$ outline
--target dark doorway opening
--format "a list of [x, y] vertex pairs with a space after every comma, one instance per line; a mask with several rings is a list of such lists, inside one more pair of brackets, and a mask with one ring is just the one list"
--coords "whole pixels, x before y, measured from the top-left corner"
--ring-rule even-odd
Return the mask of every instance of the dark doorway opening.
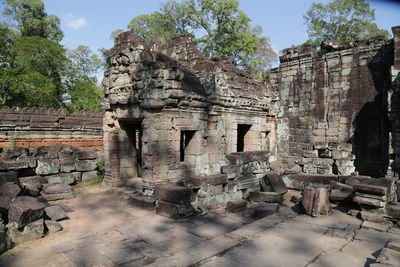
[[246, 140], [246, 135], [250, 129], [251, 127], [251, 125], [245, 124], [238, 124], [237, 129], [237, 152], [243, 152], [245, 147]]
[[185, 131], [181, 131], [180, 144], [180, 162], [184, 162], [185, 160], [185, 154], [190, 145], [190, 143], [192, 140], [196, 132], [197, 131], [191, 130], [183, 130]]
[[142, 127], [140, 121], [121, 121], [120, 123], [122, 131], [120, 138], [120, 158], [121, 176], [124, 178], [141, 177], [142, 171]]

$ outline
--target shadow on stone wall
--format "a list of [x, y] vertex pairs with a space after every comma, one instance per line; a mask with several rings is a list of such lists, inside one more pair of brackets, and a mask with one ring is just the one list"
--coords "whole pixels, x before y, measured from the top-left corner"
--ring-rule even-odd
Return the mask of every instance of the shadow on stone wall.
[[[351, 78], [351, 88], [349, 93], [352, 95], [355, 107], [357, 109], [357, 103], [362, 103], [357, 99], [369, 97], [357, 94], [370, 94], [377, 93], [372, 101], [367, 102], [363, 105], [355, 118], [352, 122], [354, 133], [352, 137], [352, 152], [355, 156], [355, 160], [354, 164], [358, 172], [362, 175], [366, 175], [374, 177], [385, 177], [389, 163], [389, 137], [390, 125], [388, 117], [388, 110], [387, 95], [391, 80], [390, 71], [390, 67], [393, 61], [391, 53], [387, 52], [388, 46], [384, 46], [379, 51], [370, 61], [367, 66], [361, 66], [358, 68], [353, 68]], [[377, 92], [372, 92], [373, 88]], [[355, 93], [356, 89], [360, 93]], [[368, 87], [371, 88], [368, 93]]]

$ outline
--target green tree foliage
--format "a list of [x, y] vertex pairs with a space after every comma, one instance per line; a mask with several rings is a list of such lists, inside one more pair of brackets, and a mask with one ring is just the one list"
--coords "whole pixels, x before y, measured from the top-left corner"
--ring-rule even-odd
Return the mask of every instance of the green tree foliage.
[[13, 22], [15, 28], [19, 31], [22, 36], [38, 36], [50, 40], [59, 42], [63, 38], [63, 34], [59, 26], [60, 24], [60, 20], [57, 16], [46, 15], [44, 3], [40, 0], [6, 0], [3, 15], [10, 17]]
[[161, 5], [160, 11], [147, 15], [141, 15], [133, 18], [128, 25], [128, 29], [132, 32], [144, 38], [148, 41], [161, 41], [170, 39], [183, 34], [192, 36], [197, 43], [199, 48], [204, 55], [212, 57], [215, 56], [227, 55], [235, 59], [236, 64], [240, 67], [251, 72], [255, 78], [259, 78], [263, 76], [261, 73], [265, 72], [270, 67], [272, 62], [277, 58], [269, 43], [269, 39], [261, 36], [262, 30], [261, 26], [252, 27], [250, 24], [251, 20], [244, 12], [239, 9], [239, 2], [236, 0], [184, 0], [180, 1], [170, 0]]
[[100, 88], [97, 84], [97, 81], [95, 75], [98, 71], [104, 67], [104, 62], [86, 46], [81, 45], [76, 48], [67, 52], [67, 55], [69, 59], [69, 64], [65, 82], [68, 94], [66, 96], [66, 104], [68, 111], [72, 113], [78, 110], [101, 110], [101, 100], [104, 98]]
[[323, 40], [331, 40], [352, 41], [367, 38], [378, 35], [383, 35], [387, 36], [390, 34], [385, 30], [379, 29], [375, 22], [375, 12], [365, 0], [337, 0], [324, 5], [321, 3], [313, 3], [311, 7], [304, 16], [303, 16], [308, 27], [308, 31], [309, 39], [307, 44], [317, 47]]
[[54, 16], [50, 16], [46, 14], [43, 2], [39, 0], [6, 0], [3, 14], [9, 17], [9, 23], [0, 23], [0, 105], [17, 106], [23, 107], [27, 106], [65, 108], [71, 113], [78, 109], [93, 110], [99, 110], [102, 97], [102, 93], [94, 75], [103, 65], [102, 61], [85, 46], [80, 46], [73, 50], [68, 50], [58, 43], [62, 38], [63, 34], [59, 27], [59, 19]]

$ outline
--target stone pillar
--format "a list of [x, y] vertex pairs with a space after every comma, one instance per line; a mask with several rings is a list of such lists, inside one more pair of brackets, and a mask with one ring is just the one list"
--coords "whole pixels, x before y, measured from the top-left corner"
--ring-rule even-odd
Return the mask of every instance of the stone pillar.
[[120, 160], [119, 145], [120, 147], [119, 140], [119, 131], [115, 129], [108, 132], [104, 135], [105, 151], [104, 149], [105, 163], [105, 175], [103, 183], [109, 186], [118, 186], [122, 184], [120, 172]]

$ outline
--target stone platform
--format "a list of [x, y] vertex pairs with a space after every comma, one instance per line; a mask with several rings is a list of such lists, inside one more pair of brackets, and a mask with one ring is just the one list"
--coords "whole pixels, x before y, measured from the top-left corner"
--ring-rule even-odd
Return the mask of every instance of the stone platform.
[[[389, 225], [370, 223], [364, 223], [360, 220], [336, 209], [330, 215], [315, 218], [305, 215], [299, 215], [291, 208], [281, 205], [278, 213], [256, 220], [252, 217], [253, 209], [238, 213], [230, 213], [222, 209], [214, 210], [205, 215], [181, 220], [175, 220], [157, 215], [150, 211], [131, 206], [104, 191], [94, 192], [78, 191], [78, 199], [62, 201], [72, 207], [74, 211], [69, 214], [71, 220], [63, 222], [64, 231], [36, 241], [28, 242], [9, 251], [0, 257], [0, 266], [125, 266], [244, 266], [368, 266], [387, 255], [394, 266], [399, 266], [398, 258], [400, 252], [392, 249], [395, 245], [385, 248], [388, 242], [400, 242], [400, 230]], [[379, 256], [384, 247], [385, 251], [384, 256]]]

